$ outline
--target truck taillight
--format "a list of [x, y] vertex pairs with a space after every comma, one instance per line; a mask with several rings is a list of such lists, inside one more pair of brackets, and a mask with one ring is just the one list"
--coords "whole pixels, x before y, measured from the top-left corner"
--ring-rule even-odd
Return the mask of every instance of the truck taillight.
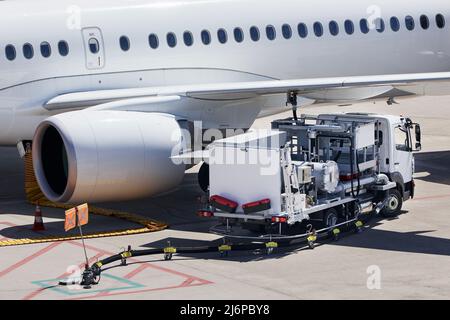
[[245, 214], [248, 214], [255, 213], [271, 209], [271, 204], [270, 199], [264, 199], [262, 200], [261, 200], [245, 204], [242, 207], [244, 211]]
[[274, 216], [273, 218], [272, 216], [272, 223], [285, 223], [287, 222], [287, 218], [285, 217]]
[[199, 210], [197, 213], [198, 216], [201, 217], [213, 217], [214, 215], [214, 213], [212, 211], [208, 210]]

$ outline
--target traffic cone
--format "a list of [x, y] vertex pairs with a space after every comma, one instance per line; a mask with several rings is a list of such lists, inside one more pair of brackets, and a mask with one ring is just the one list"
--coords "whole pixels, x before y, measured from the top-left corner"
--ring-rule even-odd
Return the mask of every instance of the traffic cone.
[[43, 221], [42, 214], [39, 204], [36, 205], [35, 214], [35, 219], [34, 224], [32, 230], [35, 231], [44, 231], [45, 229]]

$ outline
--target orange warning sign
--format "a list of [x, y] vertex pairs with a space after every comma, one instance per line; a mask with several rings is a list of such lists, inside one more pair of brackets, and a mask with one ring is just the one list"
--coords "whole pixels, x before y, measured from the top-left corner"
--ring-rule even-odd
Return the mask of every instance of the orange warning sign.
[[89, 219], [89, 215], [88, 204], [84, 204], [77, 207], [78, 215], [78, 225], [81, 226], [88, 224]]
[[70, 209], [65, 212], [65, 230], [66, 232], [76, 227], [77, 226], [82, 226], [88, 224], [89, 218], [89, 213], [88, 204], [84, 204], [71, 209]]
[[65, 230], [66, 232], [76, 227], [76, 208], [73, 208], [66, 211], [65, 212]]

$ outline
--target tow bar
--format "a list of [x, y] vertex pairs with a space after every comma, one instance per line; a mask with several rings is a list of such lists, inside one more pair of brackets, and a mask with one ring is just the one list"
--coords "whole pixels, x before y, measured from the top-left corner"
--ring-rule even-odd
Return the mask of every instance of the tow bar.
[[[336, 225], [315, 231], [310, 224], [306, 233], [298, 235], [287, 236], [279, 235], [265, 235], [257, 237], [243, 236], [224, 234], [223, 244], [219, 246], [183, 247], [177, 248], [172, 246], [168, 242], [168, 247], [142, 250], [132, 250], [130, 246], [122, 252], [104, 259], [95, 263], [91, 266], [86, 266], [79, 283], [84, 289], [89, 289], [94, 285], [99, 284], [101, 277], [102, 267], [117, 261], [121, 261], [121, 266], [127, 266], [127, 258], [156, 255], [163, 255], [165, 261], [171, 260], [174, 254], [194, 254], [218, 252], [223, 257], [228, 256], [229, 252], [234, 251], [258, 251], [265, 250], [268, 255], [272, 254], [275, 249], [280, 248], [298, 247], [302, 244], [306, 244], [310, 249], [314, 249], [317, 240], [331, 237], [336, 242], [342, 233], [341, 227], [347, 232], [353, 231], [358, 234], [362, 231], [363, 223], [360, 219], [351, 219]], [[251, 242], [246, 244], [232, 244], [229, 239], [251, 240]], [[213, 227], [211, 231], [216, 234], [221, 234], [217, 227]], [[68, 285], [67, 282], [61, 281], [59, 285]]]

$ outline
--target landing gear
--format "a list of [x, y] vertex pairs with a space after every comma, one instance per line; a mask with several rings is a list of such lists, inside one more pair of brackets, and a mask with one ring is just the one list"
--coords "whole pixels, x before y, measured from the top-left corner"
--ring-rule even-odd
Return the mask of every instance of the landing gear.
[[198, 182], [200, 187], [204, 192], [208, 192], [210, 182], [209, 181], [209, 165], [205, 162], [204, 162], [201, 167], [198, 173]]
[[293, 91], [287, 93], [287, 98], [286, 105], [291, 105], [292, 107], [294, 121], [298, 121], [297, 108], [298, 103], [297, 98], [297, 92], [293, 92]]

